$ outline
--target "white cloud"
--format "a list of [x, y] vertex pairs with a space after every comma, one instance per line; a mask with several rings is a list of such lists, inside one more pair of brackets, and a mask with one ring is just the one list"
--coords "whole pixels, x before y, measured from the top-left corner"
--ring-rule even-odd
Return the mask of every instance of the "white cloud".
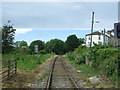
[[90, 30], [90, 28], [81, 28], [77, 27], [75, 28], [71, 28], [67, 27], [69, 28], [34, 28], [34, 30]]
[[15, 32], [16, 35], [24, 34], [30, 31], [32, 31], [32, 29], [24, 28], [17, 28]]
[[83, 6], [78, 5], [80, 6], [72, 6], [73, 9], [78, 9], [82, 7]]
[[118, 2], [120, 0], [0, 0], [3, 2]]

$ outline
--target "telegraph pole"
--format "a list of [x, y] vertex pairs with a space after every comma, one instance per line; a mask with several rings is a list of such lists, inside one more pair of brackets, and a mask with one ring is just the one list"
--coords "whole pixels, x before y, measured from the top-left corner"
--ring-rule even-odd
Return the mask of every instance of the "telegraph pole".
[[92, 36], [93, 30], [94, 18], [94, 12], [92, 12], [92, 20], [91, 31], [91, 38], [90, 47], [92, 47]]
[[105, 29], [104, 27], [104, 31], [103, 35], [104, 33], [104, 37], [103, 40], [105, 45]]

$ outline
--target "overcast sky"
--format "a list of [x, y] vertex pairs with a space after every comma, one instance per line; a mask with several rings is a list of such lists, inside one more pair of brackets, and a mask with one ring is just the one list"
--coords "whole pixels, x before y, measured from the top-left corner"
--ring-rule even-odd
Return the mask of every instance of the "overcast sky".
[[[52, 38], [59, 38], [65, 41], [68, 35], [72, 34], [76, 34], [79, 37], [84, 37], [85, 35], [86, 34], [90, 32], [91, 24], [91, 19], [93, 10], [95, 13], [95, 21], [99, 21], [99, 23], [95, 23], [94, 26], [94, 30], [100, 30], [105, 28], [107, 30], [113, 29], [114, 27], [114, 22], [115, 24], [118, 20], [118, 3], [116, 2], [3, 2], [2, 5], [2, 23], [5, 24], [6, 24], [8, 20], [11, 20], [11, 24], [15, 24], [12, 26], [17, 29], [15, 37], [15, 40], [25, 40], [29, 43], [33, 40], [42, 39], [40, 40], [46, 41], [50, 40]], [[61, 31], [61, 30], [65, 30], [66, 31]], [[64, 32], [67, 32], [65, 35]], [[34, 32], [34, 35], [31, 35], [33, 34]], [[52, 31], [47, 31], [50, 30]], [[50, 34], [47, 33], [49, 32]], [[45, 38], [44, 36], [45, 34]]]

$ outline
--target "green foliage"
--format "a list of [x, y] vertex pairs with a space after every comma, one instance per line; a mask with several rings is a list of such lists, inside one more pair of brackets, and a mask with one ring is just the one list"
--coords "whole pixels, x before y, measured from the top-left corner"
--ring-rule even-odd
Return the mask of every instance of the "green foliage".
[[85, 43], [85, 39], [83, 38], [79, 38], [79, 43], [80, 45]]
[[40, 49], [39, 54], [46, 54], [46, 50], [44, 49], [45, 50], [41, 50]]
[[[13, 42], [14, 38], [15, 30], [11, 25], [4, 25], [2, 28], [2, 53], [9, 53], [13, 48]], [[8, 23], [9, 23], [9, 22], [8, 21]]]
[[44, 55], [38, 54], [40, 55], [25, 55], [21, 54], [17, 55], [10, 54], [6, 54], [2, 56], [4, 57], [2, 58], [17, 58], [17, 64], [18, 68], [31, 70], [35, 69], [38, 65], [39, 67], [39, 64], [41, 64], [53, 55], [48, 54]]
[[77, 48], [80, 44], [79, 45], [79, 40], [76, 35], [71, 35], [69, 36], [68, 36], [66, 41], [65, 42], [67, 50], [67, 52], [74, 51], [76, 47]]
[[[84, 56], [88, 56], [89, 60], [92, 60], [92, 67], [88, 66], [85, 66], [91, 68], [90, 72], [97, 71], [99, 71], [97, 72], [101, 75], [104, 75], [110, 78], [112, 82], [116, 83], [117, 86], [118, 77], [117, 79], [118, 75], [118, 64], [120, 60], [120, 53], [119, 49], [109, 44], [110, 45], [104, 45], [98, 44], [100, 45], [95, 44], [93, 47], [89, 48], [85, 47], [86, 46], [81, 46], [78, 48], [73, 52], [67, 54], [67, 57], [72, 61], [78, 66], [80, 65], [81, 67], [82, 63], [81, 65], [82, 60], [86, 59], [84, 57]], [[87, 72], [87, 70], [84, 71]], [[81, 68], [80, 69], [81, 71]]]
[[106, 48], [104, 49], [100, 49], [95, 53], [97, 54], [96, 58], [97, 60], [93, 62], [93, 66], [96, 68], [103, 70], [102, 72], [106, 73], [104, 74], [108, 76], [117, 75], [118, 63], [118, 55], [117, 57], [118, 49], [116, 48]]
[[52, 53], [52, 52], [59, 55], [64, 54], [65, 54], [66, 51], [65, 44], [62, 40], [57, 39], [53, 39], [49, 41], [46, 43], [46, 50], [48, 53]]
[[22, 47], [18, 47], [14, 48], [13, 54], [30, 54], [30, 50], [29, 47], [25, 46], [20, 46]]
[[[87, 66], [89, 65], [83, 64], [77, 64], [75, 60], [73, 60], [69, 59], [72, 64], [74, 64], [74, 65], [77, 69], [78, 70], [82, 71], [80, 72], [80, 76], [81, 75], [88, 78], [89, 77], [98, 75], [98, 72], [91, 67]], [[85, 79], [86, 81], [86, 78]]]
[[32, 42], [29, 47], [32, 53], [34, 53], [34, 45], [38, 45], [38, 51], [43, 50], [45, 46], [44, 42], [40, 40], [36, 40]]
[[85, 63], [85, 57], [88, 53], [88, 48], [85, 46], [80, 45], [78, 49], [77, 47], [74, 52], [71, 52], [66, 55], [72, 60], [76, 60], [74, 61], [78, 64], [82, 64]]
[[24, 41], [16, 41], [14, 44], [15, 47], [18, 47], [27, 46], [27, 42], [23, 40]]

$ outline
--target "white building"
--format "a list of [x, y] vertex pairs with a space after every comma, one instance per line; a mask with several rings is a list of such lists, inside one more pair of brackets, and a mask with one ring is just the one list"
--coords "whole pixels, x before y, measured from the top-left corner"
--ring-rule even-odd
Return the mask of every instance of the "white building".
[[105, 32], [105, 35], [103, 31], [97, 31], [86, 35], [85, 38], [86, 42], [86, 46], [90, 47], [91, 39], [91, 34], [92, 36], [92, 46], [94, 46], [94, 43], [99, 44], [108, 44], [109, 42], [110, 35], [106, 33]]

